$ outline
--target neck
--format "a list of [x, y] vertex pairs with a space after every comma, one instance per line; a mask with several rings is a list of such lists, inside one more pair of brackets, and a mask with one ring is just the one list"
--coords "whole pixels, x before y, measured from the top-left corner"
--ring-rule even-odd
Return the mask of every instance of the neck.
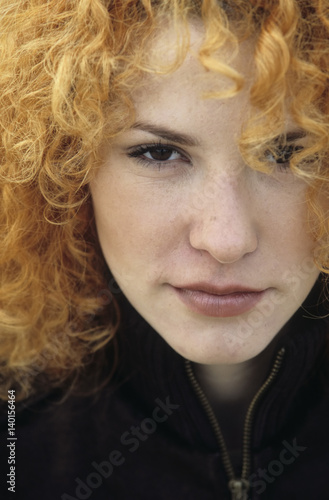
[[229, 403], [250, 400], [259, 388], [267, 375], [271, 366], [271, 362], [275, 349], [276, 344], [267, 347], [264, 351], [254, 358], [241, 363], [232, 364], [208, 365], [199, 364], [195, 365], [195, 370], [201, 386], [209, 398], [218, 402]]
[[198, 364], [194, 365], [196, 376], [213, 409], [223, 433], [226, 444], [230, 452], [240, 454], [242, 441], [244, 422], [248, 408], [253, 398], [267, 377], [271, 368], [273, 357], [277, 346], [277, 342], [273, 342], [261, 353], [253, 359], [240, 363], [228, 365], [208, 365]]

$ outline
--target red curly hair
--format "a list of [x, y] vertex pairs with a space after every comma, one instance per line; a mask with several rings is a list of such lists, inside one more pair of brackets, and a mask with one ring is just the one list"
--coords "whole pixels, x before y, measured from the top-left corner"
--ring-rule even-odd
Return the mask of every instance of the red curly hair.
[[[240, 151], [246, 162], [254, 168], [264, 169], [260, 153], [282, 131], [287, 107], [297, 125], [311, 136], [310, 145], [292, 158], [291, 167], [310, 184], [308, 205], [317, 222], [312, 229], [320, 244], [315, 262], [324, 273], [329, 270], [329, 232], [328, 215], [324, 206], [318, 202], [319, 193], [328, 198], [329, 174], [327, 157], [329, 149], [329, 5], [327, 0], [70, 0], [0, 0], [0, 196], [1, 202], [0, 225], [0, 335], [1, 397], [6, 398], [8, 388], [15, 388], [20, 399], [35, 392], [40, 374], [46, 387], [58, 384], [78, 373], [94, 353], [114, 338], [119, 322], [119, 311], [97, 239], [88, 185], [100, 161], [101, 145], [131, 125], [135, 114], [129, 92], [147, 72], [171, 72], [181, 64], [188, 50], [189, 22], [199, 18], [205, 27], [204, 41], [199, 54], [200, 61], [210, 71], [226, 74], [232, 81], [232, 87], [225, 96], [213, 93], [208, 98], [227, 97], [240, 91], [244, 83], [242, 77], [218, 58], [219, 49], [228, 41], [238, 48], [240, 42], [252, 36], [255, 40], [255, 76], [250, 95], [251, 103], [257, 111], [240, 137]], [[146, 48], [163, 22], [170, 22], [177, 30], [177, 57], [171, 67], [163, 67], [150, 57]]]

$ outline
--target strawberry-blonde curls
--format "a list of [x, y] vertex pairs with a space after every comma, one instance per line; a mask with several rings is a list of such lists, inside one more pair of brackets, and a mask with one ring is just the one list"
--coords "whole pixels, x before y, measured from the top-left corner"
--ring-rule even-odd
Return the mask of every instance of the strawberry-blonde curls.
[[[0, 337], [1, 397], [5, 398], [8, 388], [15, 388], [20, 398], [75, 378], [105, 344], [114, 341], [120, 318], [119, 309], [97, 239], [89, 190], [89, 183], [99, 163], [102, 144], [132, 124], [135, 112], [129, 94], [145, 74], [172, 72], [182, 63], [189, 47], [189, 23], [202, 23], [204, 38], [198, 58], [208, 71], [226, 75], [233, 84], [223, 94], [216, 89], [205, 98], [232, 98], [244, 85], [244, 79], [229, 63], [221, 60], [220, 49], [229, 43], [236, 54], [242, 41], [252, 39], [254, 43], [254, 79], [249, 95], [255, 112], [244, 126], [240, 141], [240, 152], [251, 167], [262, 169], [261, 153], [284, 128], [285, 115], [289, 112], [296, 124], [312, 137], [311, 145], [292, 159], [292, 168], [310, 184], [310, 216], [316, 217], [315, 235], [321, 242], [317, 256], [319, 268], [327, 272], [329, 268], [329, 229], [326, 208], [317, 202], [317, 195], [329, 196], [329, 171], [327, 158], [329, 147], [329, 11], [326, 0], [0, 0], [0, 312]], [[159, 61], [149, 47], [162, 27], [171, 26], [177, 34], [176, 55], [170, 63]]]

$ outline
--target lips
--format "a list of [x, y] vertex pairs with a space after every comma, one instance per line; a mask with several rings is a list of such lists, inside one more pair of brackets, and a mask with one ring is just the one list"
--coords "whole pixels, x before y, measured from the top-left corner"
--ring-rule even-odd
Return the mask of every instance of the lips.
[[254, 308], [263, 297], [266, 292], [266, 290], [254, 289], [240, 285], [232, 285], [224, 287], [219, 287], [206, 283], [196, 283], [180, 286], [174, 286], [173, 289], [185, 306], [192, 311], [202, 315], [213, 317], [231, 317], [238, 316], [247, 312]]

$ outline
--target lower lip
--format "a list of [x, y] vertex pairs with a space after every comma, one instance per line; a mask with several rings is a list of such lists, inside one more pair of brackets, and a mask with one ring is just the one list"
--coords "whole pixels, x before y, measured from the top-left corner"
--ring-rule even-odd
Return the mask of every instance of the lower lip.
[[257, 292], [238, 292], [225, 295], [216, 295], [200, 291], [178, 288], [174, 288], [178, 296], [185, 305], [192, 311], [202, 315], [213, 317], [232, 317], [241, 315], [255, 307], [265, 294], [266, 290]]

